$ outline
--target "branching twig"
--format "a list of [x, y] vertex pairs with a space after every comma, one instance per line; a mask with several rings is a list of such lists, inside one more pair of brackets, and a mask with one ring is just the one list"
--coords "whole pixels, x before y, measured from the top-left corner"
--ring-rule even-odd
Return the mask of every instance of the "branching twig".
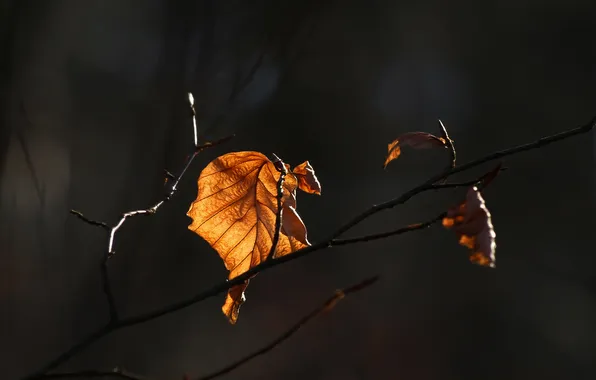
[[114, 246], [116, 234], [128, 219], [140, 215], [153, 215], [166, 202], [171, 199], [177, 190], [177, 186], [185, 174], [195, 158], [202, 150], [218, 145], [231, 139], [234, 136], [229, 136], [214, 142], [209, 142], [202, 145], [197, 145], [197, 129], [194, 105], [194, 98], [190, 92], [188, 98], [192, 113], [194, 142], [194, 149], [192, 154], [185, 164], [180, 174], [176, 177], [166, 170], [166, 175], [168, 179], [174, 179], [169, 191], [165, 194], [164, 198], [149, 208], [130, 211], [122, 214], [121, 218], [115, 225], [110, 227], [107, 223], [93, 220], [86, 217], [80, 212], [75, 210], [70, 210], [70, 213], [89, 224], [103, 228], [109, 231], [109, 236], [107, 254], [102, 260], [100, 271], [102, 282], [102, 287], [108, 301], [110, 320], [109, 325], [117, 325], [119, 319], [118, 312], [114, 296], [109, 279], [107, 264], [108, 259], [112, 257], [115, 253]]
[[90, 219], [86, 217], [80, 212], [76, 210], [70, 210], [69, 212], [77, 217], [86, 223], [91, 224], [89, 225], [101, 227], [109, 231], [111, 228], [104, 222], [97, 221]]
[[[591, 131], [596, 126], [596, 117], [586, 125], [528, 143], [493, 153], [453, 168], [449, 168], [397, 197], [383, 203], [375, 205], [348, 221], [335, 231], [328, 239], [297, 251], [289, 255], [265, 261], [246, 272], [230, 280], [224, 281], [185, 300], [165, 306], [157, 310], [136, 316], [122, 319], [115, 323], [109, 324], [97, 330], [34, 373], [24, 378], [26, 380], [43, 378], [44, 374], [66, 361], [71, 357], [102, 338], [117, 330], [150, 321], [171, 313], [185, 308], [226, 291], [234, 286], [241, 284], [255, 275], [259, 273], [290, 261], [298, 259], [317, 251], [332, 247], [339, 242], [337, 238], [371, 216], [383, 210], [389, 209], [405, 202], [416, 195], [437, 186], [436, 183], [452, 175], [503, 157], [538, 148], [573, 136]], [[382, 235], [385, 237], [395, 235], [402, 232], [393, 231]], [[360, 242], [365, 238], [373, 240], [369, 237], [355, 238], [352, 243]], [[406, 228], [413, 230], [424, 228], [414, 225]]]
[[333, 309], [337, 303], [347, 295], [364, 289], [373, 284], [379, 279], [378, 275], [364, 280], [352, 286], [336, 291], [335, 294], [328, 299], [321, 305], [302, 318], [288, 330], [268, 344], [252, 353], [225, 367], [219, 370], [204, 376], [198, 378], [197, 380], [210, 380], [230, 372], [259, 356], [269, 352], [288, 339], [314, 318]]
[[591, 131], [596, 125], [596, 116], [586, 125], [553, 135], [541, 138], [533, 142], [495, 152], [454, 168], [450, 168], [428, 179], [428, 180], [404, 193], [398, 197], [381, 204], [375, 205], [355, 217], [350, 221], [335, 231], [328, 240], [329, 241], [342, 235], [369, 217], [383, 210], [392, 208], [405, 202], [417, 194], [425, 191], [430, 188], [437, 182], [454, 174], [479, 166], [484, 163], [498, 159], [503, 157], [538, 148], [573, 136]]

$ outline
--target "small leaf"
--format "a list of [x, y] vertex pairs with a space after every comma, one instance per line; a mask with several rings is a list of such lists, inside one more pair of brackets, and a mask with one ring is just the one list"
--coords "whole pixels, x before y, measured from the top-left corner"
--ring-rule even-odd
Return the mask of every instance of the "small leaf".
[[[277, 217], [277, 185], [280, 175], [274, 163], [261, 153], [248, 151], [229, 153], [215, 159], [202, 171], [198, 181], [198, 194], [196, 199], [191, 205], [187, 214], [193, 221], [188, 228], [204, 238], [218, 253], [229, 271], [229, 279], [239, 276], [263, 262], [271, 250]], [[297, 177], [292, 173], [287, 173], [283, 185], [282, 208], [282, 227], [274, 257], [283, 256], [309, 245], [306, 228], [296, 211], [296, 190], [299, 186]], [[249, 283], [230, 289], [222, 310], [232, 324], [238, 319], [238, 311], [245, 299], [244, 291]], [[284, 163], [277, 162], [278, 166]]]
[[401, 146], [409, 146], [416, 149], [439, 148], [443, 148], [447, 146], [445, 139], [425, 132], [409, 132], [402, 135], [388, 145], [388, 154], [384, 164], [385, 169], [389, 163], [399, 157], [401, 153]]
[[243, 284], [234, 286], [230, 288], [226, 296], [226, 299], [222, 308], [222, 312], [224, 313], [232, 325], [236, 323], [239, 315], [239, 311], [241, 306], [246, 300], [244, 292], [248, 285], [248, 280]]
[[495, 267], [495, 254], [496, 246], [495, 239], [496, 235], [492, 223], [490, 213], [481, 194], [476, 187], [472, 187], [467, 193], [465, 202], [449, 210], [442, 223], [445, 228], [451, 229], [457, 234], [460, 244], [468, 248], [472, 251], [470, 255], [470, 261], [476, 264], [484, 266]]
[[313, 169], [308, 161], [306, 161], [299, 165], [294, 168], [293, 173], [298, 180], [298, 187], [303, 191], [308, 193], [320, 195], [321, 193], [321, 187], [320, 183], [317, 178]]
[[285, 235], [296, 238], [297, 240], [306, 245], [310, 245], [310, 242], [308, 240], [306, 227], [303, 222], [296, 210], [293, 206], [287, 203], [283, 205], [282, 222], [282, 231]]

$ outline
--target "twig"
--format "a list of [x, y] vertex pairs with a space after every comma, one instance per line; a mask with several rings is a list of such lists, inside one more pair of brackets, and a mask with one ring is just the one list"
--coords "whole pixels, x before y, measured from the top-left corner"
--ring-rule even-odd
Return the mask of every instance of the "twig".
[[454, 168], [447, 169], [443, 172], [432, 177], [423, 183], [409, 190], [398, 197], [381, 204], [375, 205], [358, 215], [338, 229], [332, 234], [328, 241], [335, 239], [362, 222], [369, 217], [383, 210], [392, 208], [400, 204], [404, 203], [415, 195], [428, 189], [437, 182], [452, 175], [500, 158], [529, 150], [536, 149], [555, 142], [566, 139], [573, 136], [591, 131], [596, 126], [596, 116], [586, 125], [553, 135], [541, 138], [533, 142], [521, 145], [511, 148], [495, 152]]
[[378, 275], [364, 280], [352, 286], [336, 291], [335, 294], [328, 299], [321, 305], [302, 318], [295, 324], [278, 337], [268, 344], [250, 354], [227, 366], [219, 370], [204, 376], [198, 378], [197, 380], [210, 380], [230, 372], [261, 355], [269, 352], [288, 339], [313, 319], [322, 314], [331, 311], [339, 301], [349, 294], [365, 289], [375, 283], [379, 279]]
[[443, 123], [440, 119], [438, 119], [439, 125], [440, 123], [442, 137], [443, 137], [445, 141], [450, 152], [450, 156], [451, 160], [450, 164], [447, 168], [451, 169], [455, 168], [456, 164], [456, 151], [453, 142], [454, 141], [450, 138], [446, 128]]
[[109, 231], [109, 236], [107, 254], [102, 260], [100, 271], [102, 282], [102, 287], [108, 303], [110, 319], [109, 325], [116, 325], [119, 319], [118, 312], [114, 296], [109, 279], [108, 268], [108, 259], [115, 255], [114, 244], [116, 235], [119, 230], [129, 218], [141, 215], [154, 215], [163, 204], [171, 199], [177, 190], [177, 186], [197, 155], [205, 149], [218, 145], [231, 139], [234, 136], [229, 136], [214, 142], [208, 142], [202, 145], [197, 145], [197, 130], [194, 106], [194, 99], [191, 93], [188, 93], [190, 107], [192, 111], [193, 129], [195, 140], [193, 153], [187, 161], [180, 174], [176, 177], [166, 170], [166, 174], [167, 178], [174, 179], [169, 191], [164, 198], [151, 207], [146, 209], [133, 210], [122, 214], [121, 219], [112, 227], [105, 223], [92, 220], [84, 216], [81, 212], [74, 210], [70, 210], [71, 214], [75, 215], [80, 219], [91, 225], [101, 227]]
[[282, 212], [283, 186], [285, 178], [287, 174], [287, 170], [282, 160], [277, 156], [273, 154], [274, 157], [273, 164], [280, 174], [280, 176], [277, 182], [277, 192], [276, 196], [277, 204], [277, 208], [274, 234], [270, 251], [267, 256], [266, 261], [274, 258], [275, 253], [279, 240], [281, 231], [282, 219]]
[[60, 373], [47, 374], [42, 377], [44, 379], [65, 379], [88, 378], [109, 378], [129, 380], [150, 380], [143, 376], [133, 374], [127, 371], [118, 369], [113, 371], [85, 370], [81, 371]]
[[188, 99], [191, 111], [193, 126], [194, 146], [197, 147], [198, 143], [198, 132], [196, 120], [196, 112], [194, 104], [194, 98], [191, 92], [188, 92]]
[[332, 240], [331, 246], [335, 247], [338, 246], [358, 243], [381, 239], [389, 237], [415, 231], [425, 229], [429, 227], [437, 222], [441, 220], [445, 217], [446, 213], [441, 213], [428, 221], [421, 223], [412, 224], [395, 230], [381, 233], [367, 235], [353, 238], [341, 239]]
[[501, 167], [501, 163], [496, 168], [484, 175], [479, 178], [472, 180], [463, 182], [453, 183], [442, 183], [430, 185], [428, 189], [435, 189], [435, 190], [451, 188], [457, 188], [474, 186], [485, 187], [486, 184], [482, 185], [487, 179], [491, 179], [499, 173], [508, 169], [507, 167]]
[[93, 220], [86, 217], [80, 212], [76, 210], [71, 209], [69, 212], [77, 217], [86, 223], [90, 224], [91, 225], [101, 227], [109, 231], [111, 228], [106, 223], [98, 221]]
[[117, 306], [111, 284], [109, 280], [108, 265], [108, 257], [103, 257], [100, 269], [101, 273], [102, 288], [105, 295], [108, 303], [109, 318], [109, 324], [114, 324], [118, 322], [119, 318]]
[[456, 173], [464, 171], [490, 161], [521, 152], [539, 148], [544, 146], [573, 136], [591, 131], [596, 126], [596, 117], [586, 125], [528, 143], [493, 153], [448, 170], [432, 177], [428, 180], [397, 197], [381, 204], [373, 206], [350, 220], [335, 231], [328, 239], [297, 251], [291, 254], [265, 261], [233, 279], [224, 281], [189, 298], [163, 307], [153, 311], [120, 320], [116, 323], [105, 326], [92, 333], [83, 340], [32, 374], [23, 378], [23, 380], [39, 379], [47, 372], [65, 362], [71, 357], [102, 338], [117, 330], [150, 321], [185, 308], [226, 291], [234, 286], [241, 284], [256, 274], [293, 260], [301, 258], [317, 251], [333, 247], [333, 243], [340, 236], [369, 217], [381, 211], [404, 203], [415, 195], [432, 188], [435, 183]]

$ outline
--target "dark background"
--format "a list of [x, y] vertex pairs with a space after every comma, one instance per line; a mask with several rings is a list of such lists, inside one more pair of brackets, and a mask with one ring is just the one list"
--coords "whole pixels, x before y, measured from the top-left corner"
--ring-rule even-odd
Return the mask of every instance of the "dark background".
[[[162, 194], [163, 170], [178, 171], [191, 148], [192, 138], [185, 93], [190, 89], [196, 97], [199, 126], [208, 139], [236, 133], [234, 141], [201, 154], [175, 198], [154, 217], [133, 219], [121, 231], [110, 269], [119, 308], [125, 316], [147, 311], [185, 298], [227, 277], [221, 260], [200, 237], [187, 230], [186, 210], [196, 195], [196, 180], [202, 168], [217, 155], [241, 149], [275, 153], [291, 164], [311, 161], [323, 186], [322, 197], [299, 194], [299, 210], [316, 242], [359, 211], [400, 194], [445, 166], [445, 152], [408, 151], [385, 171], [381, 169], [387, 143], [403, 132], [420, 130], [438, 133], [437, 117], [444, 121], [457, 145], [460, 162], [586, 123], [596, 112], [596, 4], [592, 1], [337, 1], [5, 0], [0, 2], [0, 117], [0, 379], [14, 379], [33, 371], [107, 320], [107, 306], [100, 287], [99, 264], [106, 247], [105, 234], [67, 214], [73, 207], [96, 219], [114, 222], [122, 211], [151, 206]], [[333, 312], [316, 320], [276, 350], [227, 376], [231, 379], [593, 379], [596, 362], [596, 261], [594, 246], [594, 133], [505, 159], [508, 170], [484, 193], [497, 231], [497, 270], [474, 267], [452, 233], [439, 227], [373, 243], [322, 251], [262, 274], [251, 282], [238, 324], [231, 327], [220, 312], [224, 294], [177, 313], [112, 334], [59, 369], [121, 367], [156, 378], [180, 378], [185, 372], [195, 376], [214, 370], [271, 340], [335, 290], [374, 274], [383, 276], [379, 284], [342, 302]], [[376, 216], [351, 233], [377, 232], [424, 220], [461, 200], [463, 190], [421, 195], [405, 205]], [[260, 56], [262, 62], [253, 76], [250, 71]], [[488, 165], [459, 179], [492, 168]]]

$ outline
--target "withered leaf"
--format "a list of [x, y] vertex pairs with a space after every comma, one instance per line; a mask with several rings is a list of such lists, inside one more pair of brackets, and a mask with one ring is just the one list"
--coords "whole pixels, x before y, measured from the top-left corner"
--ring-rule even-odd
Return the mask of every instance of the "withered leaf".
[[239, 314], [240, 307], [246, 300], [244, 292], [248, 285], [249, 281], [248, 280], [241, 285], [237, 285], [230, 288], [226, 296], [226, 299], [222, 307], [222, 311], [224, 314], [232, 324], [236, 324]]
[[432, 148], [442, 148], [447, 146], [445, 139], [425, 132], [409, 132], [403, 134], [388, 145], [388, 154], [384, 163], [384, 168], [386, 168], [389, 163], [399, 157], [401, 153], [401, 146], [408, 146], [419, 149]]
[[490, 213], [481, 194], [476, 187], [471, 187], [467, 193], [465, 201], [459, 205], [448, 210], [446, 217], [442, 221], [444, 227], [451, 229], [457, 234], [460, 244], [470, 249], [470, 261], [476, 264], [484, 266], [495, 267], [496, 258], [495, 257], [496, 244], [495, 239], [496, 235], [492, 223]]
[[[215, 159], [204, 168], [198, 180], [198, 195], [186, 214], [193, 219], [188, 228], [202, 237], [218, 252], [228, 270], [230, 279], [239, 276], [265, 260], [272, 247], [277, 215], [277, 185], [280, 175], [274, 164], [264, 155], [258, 152], [245, 151], [226, 154]], [[306, 228], [296, 211], [296, 190], [299, 186], [299, 181], [293, 173], [289, 172], [286, 176], [283, 185], [282, 210], [282, 226], [274, 257], [283, 256], [309, 245]], [[240, 306], [244, 301], [244, 291], [248, 283], [230, 289], [222, 310], [232, 324], [236, 322]]]
[[308, 161], [306, 161], [301, 164], [295, 167], [293, 171], [292, 171], [298, 180], [298, 187], [302, 190], [308, 193], [321, 195], [321, 186], [315, 174], [313, 169]]

